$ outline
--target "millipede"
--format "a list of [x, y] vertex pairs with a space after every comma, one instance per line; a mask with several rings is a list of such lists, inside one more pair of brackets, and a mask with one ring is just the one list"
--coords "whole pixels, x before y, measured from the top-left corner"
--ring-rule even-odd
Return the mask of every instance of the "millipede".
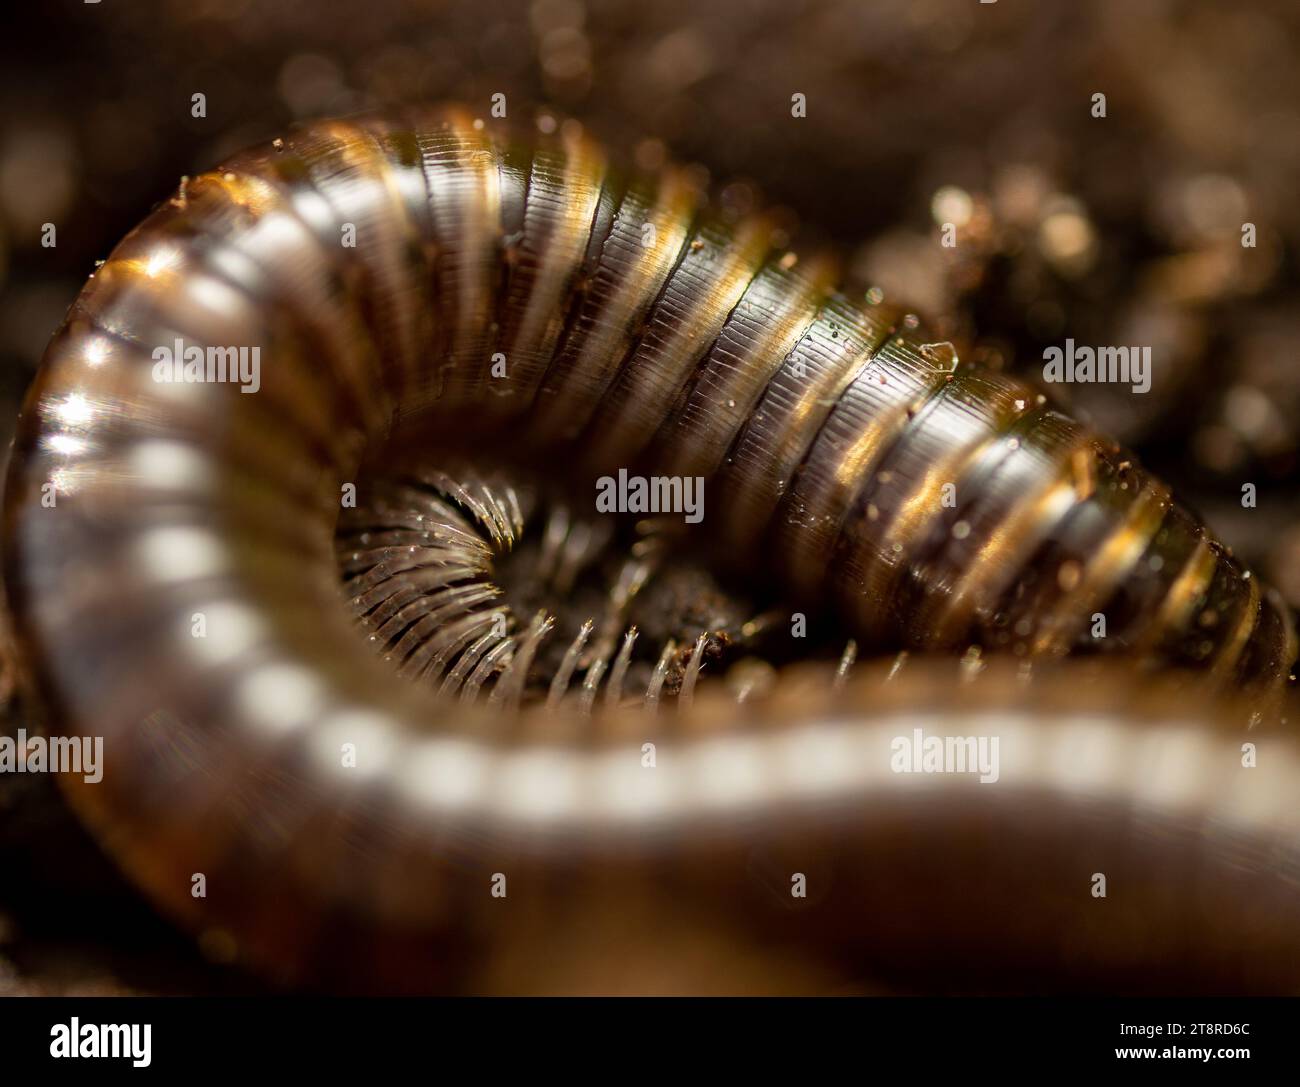
[[[104, 738], [103, 781], [65, 780], [68, 797], [112, 857], [208, 950], [290, 986], [381, 991], [843, 991], [899, 967], [980, 987], [999, 971], [1033, 987], [1181, 986], [1293, 992], [1300, 980], [1295, 803], [1300, 751], [1285, 724], [1297, 638], [1289, 609], [1126, 451], [1060, 411], [1032, 385], [971, 364], [880, 290], [839, 288], [835, 259], [792, 251], [790, 221], [733, 187], [713, 192], [698, 168], [626, 169], [571, 119], [517, 129], [452, 106], [313, 123], [186, 180], [97, 266], [49, 347], [24, 407], [6, 484], [5, 581], [27, 693], [52, 733]], [[891, 745], [921, 734], [999, 738], [998, 780], [896, 772]], [[597, 481], [628, 476], [697, 484], [702, 518], [597, 511]]]

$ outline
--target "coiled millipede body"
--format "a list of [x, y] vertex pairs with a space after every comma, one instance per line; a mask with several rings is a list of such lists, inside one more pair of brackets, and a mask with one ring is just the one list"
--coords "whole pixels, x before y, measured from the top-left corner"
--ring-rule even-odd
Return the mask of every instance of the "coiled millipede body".
[[[789, 254], [781, 222], [729, 189], [711, 202], [687, 168], [624, 176], [574, 123], [547, 123], [526, 140], [451, 108], [314, 124], [187, 181], [97, 269], [52, 343], [27, 402], [10, 471], [5, 515], [6, 581], [22, 658], [52, 730], [105, 738], [104, 780], [67, 783], [76, 807], [135, 880], [207, 942], [281, 980], [321, 986], [440, 991], [826, 989], [905, 963], [953, 985], [1003, 972], [1045, 986], [1123, 982], [1293, 989], [1300, 978], [1295, 804], [1300, 752], [1284, 729], [1257, 729], [1258, 759], [1242, 759], [1241, 714], [1214, 711], [1196, 689], [1134, 680], [1133, 661], [1195, 669], [1217, 690], [1243, 692], [1256, 720], [1275, 719], [1296, 648], [1289, 612], [1129, 457], [1009, 377], [970, 368], [889, 300], [835, 292], [831, 262]], [[593, 482], [621, 471], [703, 481], [706, 516], [693, 531], [592, 512]], [[918, 729], [941, 736], [998, 736], [999, 780], [893, 772], [890, 745]], [[855, 651], [974, 648], [1021, 658], [979, 678], [906, 660], [849, 677]], [[837, 669], [771, 669], [789, 661], [792, 606], [852, 639]], [[1125, 658], [1129, 667], [1024, 681], [1025, 670], [1083, 648]]]

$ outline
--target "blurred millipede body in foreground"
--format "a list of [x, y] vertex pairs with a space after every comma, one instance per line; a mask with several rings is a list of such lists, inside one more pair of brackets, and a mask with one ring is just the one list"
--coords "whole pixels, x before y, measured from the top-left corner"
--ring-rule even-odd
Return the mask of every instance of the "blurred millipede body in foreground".
[[[1296, 985], [1294, 741], [1266, 731], [1269, 756], [1247, 771], [1229, 728], [1169, 700], [1136, 711], [1126, 679], [1088, 711], [1064, 703], [1072, 678], [1029, 693], [1008, 674], [972, 686], [910, 666], [886, 684], [746, 672], [739, 708], [699, 679], [717, 654], [746, 649], [768, 626], [719, 591], [715, 610], [737, 621], [661, 641], [631, 627], [628, 608], [681, 545], [778, 589], [781, 601], [835, 613], [853, 654], [881, 648], [1005, 652], [1042, 665], [1081, 648], [1204, 672], [1204, 682], [1275, 715], [1297, 648], [1288, 610], [1129, 457], [1010, 377], [967, 367], [889, 299], [836, 293], [831, 262], [789, 254], [780, 217], [706, 197], [689, 169], [624, 178], [572, 121], [526, 142], [453, 108], [315, 124], [193, 179], [127, 237], [91, 279], [47, 353], [19, 433], [6, 504], [7, 583], [25, 659], [55, 728], [106, 737], [104, 783], [71, 789], [77, 807], [142, 886], [220, 946], [284, 980], [402, 989], [637, 988], [694, 989], [823, 988], [951, 923], [955, 906], [932, 866], [990, 885], [969, 913], [1009, 964], [1065, 984], [1151, 970], [1240, 988]], [[547, 507], [533, 572], [562, 600], [611, 544], [600, 519], [578, 513], [596, 479], [624, 470], [704, 480], [707, 517], [686, 543], [636, 539], [593, 613], [540, 665], [555, 617], [503, 601], [495, 569]], [[1000, 737], [1003, 774], [988, 786], [891, 772], [890, 739], [913, 731]], [[257, 381], [159, 380], [159, 347], [261, 360]], [[664, 942], [637, 959], [625, 930], [654, 915]], [[521, 463], [563, 495], [539, 496], [515, 482]], [[1115, 886], [1100, 912], [1088, 882], [1099, 871]], [[665, 693], [678, 692], [678, 714], [646, 715]], [[790, 907], [789, 871], [815, 888]], [[364, 651], [357, 620], [390, 666]], [[538, 941], [566, 956], [550, 967]]]

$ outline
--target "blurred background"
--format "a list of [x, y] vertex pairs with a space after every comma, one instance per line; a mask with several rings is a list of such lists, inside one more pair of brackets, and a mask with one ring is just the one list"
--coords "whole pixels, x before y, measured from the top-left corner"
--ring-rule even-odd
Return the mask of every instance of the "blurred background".
[[[1097, 0], [1086, 5], [967, 0], [477, 0], [262, 0], [53, 0], [10, 10], [0, 63], [0, 438], [7, 446], [20, 399], [47, 342], [96, 261], [181, 179], [304, 118], [450, 98], [487, 112], [492, 94], [504, 92], [513, 118], [544, 109], [575, 115], [606, 141], [645, 161], [669, 154], [704, 164], [716, 180], [743, 179], [799, 213], [805, 240], [839, 248], [854, 280], [907, 298], [967, 355], [1035, 377], [1048, 344], [1151, 344], [1154, 362], [1152, 392], [1136, 397], [1124, 386], [1054, 386], [1051, 394], [1134, 448], [1296, 605], [1300, 605], [1300, 201], [1300, 8], [1293, 0], [1217, 3], [1213, 0]], [[73, 823], [47, 777], [0, 776], [0, 992], [251, 991], [257, 987], [156, 920]], [[1258, 508], [1241, 509], [1241, 485], [1257, 485]], [[9, 732], [24, 722], [3, 690]], [[790, 116], [794, 93], [806, 95], [806, 118]], [[955, 225], [957, 246], [940, 245], [942, 223]], [[1256, 247], [1241, 246], [1244, 223], [1255, 224]], [[193, 94], [205, 95], [206, 117], [192, 116]], [[55, 224], [57, 245], [41, 245], [45, 223]], [[1094, 94], [1105, 94], [1105, 117], [1095, 117]]]

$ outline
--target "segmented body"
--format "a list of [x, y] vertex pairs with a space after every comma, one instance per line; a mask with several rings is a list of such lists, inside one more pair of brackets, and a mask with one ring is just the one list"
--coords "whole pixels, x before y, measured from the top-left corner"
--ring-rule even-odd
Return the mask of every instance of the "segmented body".
[[[1152, 477], [1016, 380], [959, 366], [948, 344], [929, 343], [918, 319], [870, 293], [857, 301], [833, 290], [827, 263], [789, 255], [773, 217], [705, 199], [690, 170], [623, 179], [572, 123], [523, 145], [455, 109], [314, 125], [192, 180], [129, 235], [90, 280], [49, 349], [24, 413], [6, 501], [7, 583], [25, 656], [58, 730], [106, 737], [104, 782], [73, 787], [76, 802], [115, 854], [163, 904], [283, 978], [424, 988], [500, 989], [511, 970], [537, 986], [616, 987], [595, 954], [585, 975], [547, 974], [535, 946], [598, 932], [612, 954], [621, 920], [657, 910], [684, 970], [664, 987], [724, 988], [727, 966], [700, 949], [741, 946], [737, 924], [827, 956], [815, 970], [781, 950], [764, 976], [800, 989], [873, 947], [907, 920], [928, 886], [896, 842], [958, 867], [982, 860], [1078, 942], [1047, 961], [1067, 978], [1103, 964], [1193, 961], [1236, 984], [1294, 981], [1293, 887], [1295, 751], [1278, 737], [1274, 763], [1243, 780], [1239, 742], [1196, 713], [1167, 735], [1115, 698], [1089, 717], [1017, 698], [985, 719], [1015, 751], [993, 802], [959, 784], [890, 773], [888, 740], [916, 724], [969, 734], [965, 689], [902, 682], [907, 706], [854, 686], [824, 705], [788, 679], [763, 706], [730, 711], [710, 698], [658, 725], [614, 707], [590, 727], [433, 697], [446, 681], [520, 702], [533, 630], [522, 616], [495, 633], [484, 624], [500, 605], [462, 592], [453, 633], [428, 599], [457, 579], [437, 576], [383, 639], [402, 670], [439, 684], [405, 684], [364, 651], [339, 592], [335, 551], [343, 493], [366, 462], [418, 448], [552, 464], [578, 491], [619, 468], [706, 479], [705, 542], [737, 565], [767, 570], [794, 604], [831, 605], [860, 645], [1003, 650], [1049, 660], [1080, 646], [1204, 670], [1219, 684], [1271, 700], [1296, 656], [1291, 616]], [[175, 344], [261, 351], [259, 383], [158, 380], [155, 349]], [[1141, 948], [1128, 938], [1173, 915], [1202, 935], [1220, 915], [1253, 924], [1251, 970], [1242, 971], [1227, 937]], [[1030, 823], [1057, 829], [1082, 816], [1097, 830], [1098, 861], [1057, 856], [1028, 875]], [[814, 910], [776, 918], [759, 869], [789, 864], [824, 867]], [[1121, 930], [1092, 927], [1087, 879], [1106, 866], [1130, 881]], [[446, 554], [401, 573], [359, 560], [353, 598], [387, 580], [408, 589]], [[1012, 947], [1000, 893], [974, 911]], [[1247, 883], [1222, 882], [1256, 848]], [[1104, 641], [1089, 635], [1096, 613], [1109, 620]], [[601, 670], [620, 668], [607, 640]], [[1160, 853], [1142, 827], [1168, 835]]]

